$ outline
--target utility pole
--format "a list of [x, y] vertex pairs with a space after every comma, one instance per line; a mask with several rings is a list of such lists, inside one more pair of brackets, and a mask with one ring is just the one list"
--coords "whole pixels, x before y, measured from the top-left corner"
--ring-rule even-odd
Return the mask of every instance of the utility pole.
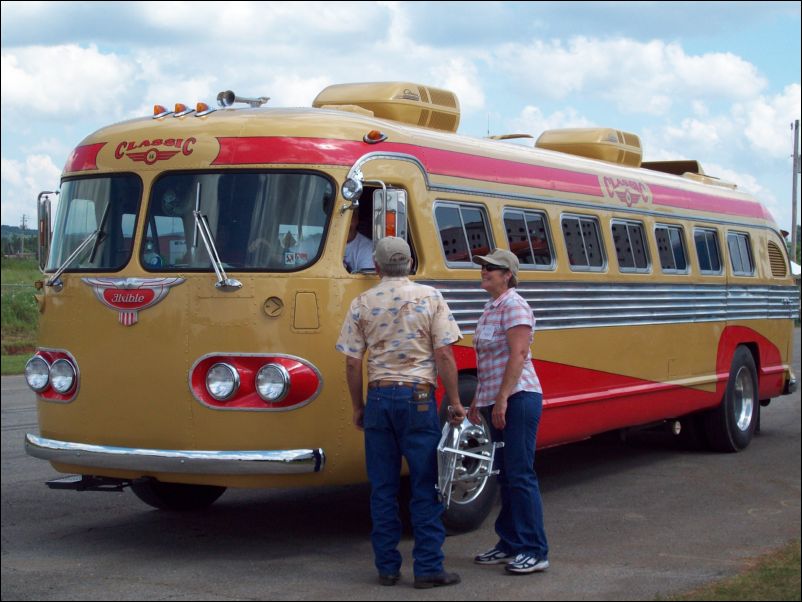
[[791, 126], [794, 130], [793, 167], [792, 196], [792, 213], [791, 236], [791, 256], [792, 261], [797, 261], [797, 246], [798, 242], [797, 237], [797, 183], [800, 172], [799, 137], [800, 120], [796, 120]]
[[24, 255], [24, 246], [26, 226], [27, 217], [24, 213], [22, 217], [21, 230], [22, 230], [20, 238], [20, 255]]

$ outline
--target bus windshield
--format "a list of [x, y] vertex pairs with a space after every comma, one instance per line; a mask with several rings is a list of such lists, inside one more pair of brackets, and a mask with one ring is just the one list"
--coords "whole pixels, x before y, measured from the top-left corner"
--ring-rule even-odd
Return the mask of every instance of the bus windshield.
[[65, 267], [69, 270], [113, 271], [121, 268], [128, 263], [132, 252], [134, 231], [142, 194], [141, 180], [135, 175], [120, 175], [118, 176], [84, 178], [64, 181], [61, 188], [51, 250], [46, 270], [53, 271], [60, 267], [80, 245], [96, 232], [94, 239]]
[[140, 253], [143, 266], [150, 271], [211, 270], [212, 264], [196, 224], [196, 210], [208, 226], [221, 262], [227, 270], [291, 271], [305, 267], [315, 261], [322, 251], [325, 231], [334, 206], [335, 190], [333, 183], [323, 175], [298, 172], [221, 172], [215, 173], [176, 173], [163, 176], [153, 186]]

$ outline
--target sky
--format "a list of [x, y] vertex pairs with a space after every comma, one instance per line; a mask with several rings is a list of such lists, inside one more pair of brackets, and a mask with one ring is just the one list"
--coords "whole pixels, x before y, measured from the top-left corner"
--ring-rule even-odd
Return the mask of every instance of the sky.
[[269, 106], [309, 106], [323, 87], [340, 82], [405, 81], [449, 89], [459, 96], [462, 115], [458, 133], [474, 137], [510, 133], [540, 134], [543, 130], [567, 127], [611, 127], [639, 134], [645, 160], [698, 159], [707, 173], [732, 182], [758, 197], [771, 211], [782, 229], [791, 230], [793, 121], [800, 118], [800, 2], [209, 2], [3, 2], [1, 7], [2, 149], [2, 224], [20, 226], [23, 214], [34, 226], [38, 192], [57, 189], [66, 157], [88, 134], [111, 123], [152, 114], [153, 104], [195, 103], [202, 100], [214, 106], [218, 91], [230, 89], [242, 96], [270, 96]]

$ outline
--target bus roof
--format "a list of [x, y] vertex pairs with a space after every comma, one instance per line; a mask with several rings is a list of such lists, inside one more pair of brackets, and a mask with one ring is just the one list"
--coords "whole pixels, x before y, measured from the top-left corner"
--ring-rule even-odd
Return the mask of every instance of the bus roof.
[[[271, 165], [323, 165], [348, 168], [365, 154], [378, 151], [414, 156], [430, 178], [445, 177], [470, 179], [475, 188], [490, 191], [499, 185], [528, 189], [526, 194], [548, 198], [569, 194], [642, 209], [646, 205], [734, 216], [766, 222], [776, 229], [773, 217], [754, 197], [699, 173], [678, 175], [637, 167], [631, 167], [546, 149], [527, 147], [496, 140], [475, 138], [396, 122], [356, 111], [333, 108], [267, 108], [235, 109], [227, 108], [200, 117], [193, 114], [129, 120], [100, 129], [83, 140], [68, 159], [63, 175], [128, 171], [162, 171], [183, 169], [244, 168]], [[364, 139], [371, 130], [381, 131], [385, 140], [371, 145]]]

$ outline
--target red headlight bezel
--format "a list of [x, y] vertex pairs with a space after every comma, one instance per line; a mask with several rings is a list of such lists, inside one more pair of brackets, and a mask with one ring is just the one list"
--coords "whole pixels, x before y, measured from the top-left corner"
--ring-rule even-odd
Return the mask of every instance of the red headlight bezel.
[[[196, 400], [211, 408], [225, 410], [286, 411], [298, 409], [308, 404], [318, 396], [322, 387], [322, 377], [318, 369], [309, 362], [299, 357], [281, 354], [210, 353], [200, 358], [192, 365], [189, 376], [189, 387]], [[270, 362], [282, 366], [289, 374], [289, 389], [285, 395], [276, 402], [265, 401], [259, 394], [256, 388], [256, 376], [261, 368]], [[217, 363], [227, 363], [239, 373], [240, 385], [237, 390], [229, 399], [218, 401], [211, 396], [206, 387], [206, 376], [209, 369]]]
[[53, 387], [50, 381], [44, 390], [36, 393], [38, 397], [48, 401], [61, 402], [69, 402], [75, 399], [79, 390], [80, 382], [80, 373], [77, 362], [72, 354], [65, 350], [59, 349], [38, 348], [34, 355], [43, 358], [51, 368], [56, 361], [60, 360], [64, 360], [70, 363], [75, 372], [75, 380], [71, 389], [64, 394], [58, 393]]

